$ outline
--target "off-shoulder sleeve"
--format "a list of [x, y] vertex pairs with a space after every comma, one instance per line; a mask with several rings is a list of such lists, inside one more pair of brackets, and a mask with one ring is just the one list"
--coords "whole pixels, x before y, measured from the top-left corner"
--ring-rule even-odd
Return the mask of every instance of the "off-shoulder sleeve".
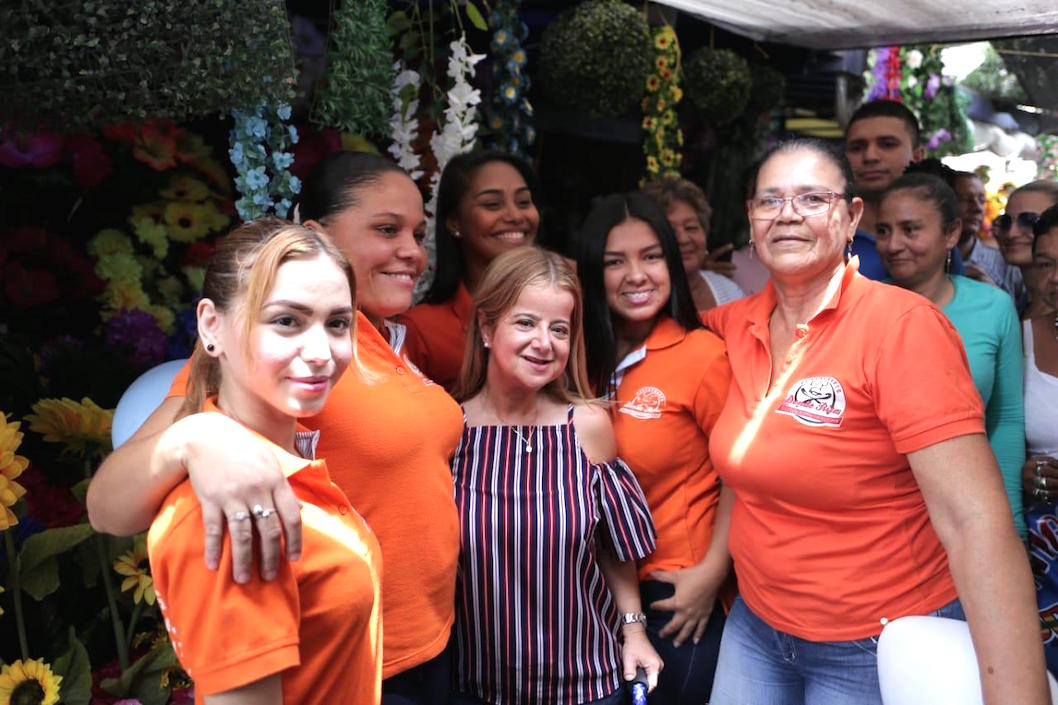
[[633, 473], [621, 459], [594, 465], [594, 483], [598, 512], [606, 528], [605, 534], [616, 558], [620, 561], [639, 560], [651, 554], [657, 545], [655, 527], [644, 494]]

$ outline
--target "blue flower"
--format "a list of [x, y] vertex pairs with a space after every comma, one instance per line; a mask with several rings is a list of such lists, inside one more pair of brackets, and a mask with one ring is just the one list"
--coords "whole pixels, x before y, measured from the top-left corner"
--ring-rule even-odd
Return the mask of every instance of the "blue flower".
[[509, 83], [505, 83], [501, 88], [500, 94], [504, 102], [509, 105], [512, 105], [516, 103], [520, 96], [517, 88], [513, 85]]
[[297, 194], [301, 192], [302, 185], [300, 179], [292, 175], [289, 180], [288, 185], [289, 189], [292, 194]]
[[291, 108], [288, 104], [283, 104], [277, 108], [276, 112], [279, 118], [285, 121], [290, 119], [291, 115]]
[[511, 54], [511, 58], [509, 62], [509, 66], [511, 62], [518, 66], [523, 66], [527, 60], [525, 52], [523, 49], [519, 48]]
[[229, 156], [233, 164], [238, 168], [240, 164], [243, 160], [245, 155], [244, 154], [242, 142], [236, 142], [229, 151]]
[[506, 64], [506, 68], [509, 74], [516, 76], [520, 74], [522, 68], [522, 64], [520, 64], [513, 59], [510, 59]]
[[536, 140], [536, 132], [533, 126], [527, 124], [524, 131], [525, 137], [525, 141], [527, 145], [532, 145]]
[[245, 176], [245, 182], [250, 191], [267, 187], [269, 179], [265, 172], [265, 166], [260, 166], [248, 171]]
[[267, 132], [267, 123], [261, 118], [255, 115], [246, 120], [245, 128], [248, 134], [259, 139], [265, 139]]
[[494, 35], [491, 44], [493, 50], [498, 52], [509, 44], [511, 40], [510, 34], [505, 29], [499, 29]]
[[283, 170], [288, 168], [293, 162], [293, 155], [288, 152], [275, 152], [272, 156], [273, 165], [275, 170]]
[[298, 144], [299, 136], [296, 128], [292, 125], [288, 127], [288, 135], [290, 140], [292, 144]]
[[280, 218], [286, 218], [291, 205], [291, 200], [284, 198], [275, 204], [275, 213]]
[[267, 192], [259, 192], [253, 196], [252, 202], [266, 210], [274, 205]]

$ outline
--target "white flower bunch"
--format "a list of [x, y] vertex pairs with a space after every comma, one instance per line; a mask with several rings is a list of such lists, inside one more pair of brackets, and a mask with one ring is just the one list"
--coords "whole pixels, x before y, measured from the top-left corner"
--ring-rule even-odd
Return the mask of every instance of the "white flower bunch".
[[395, 78], [391, 91], [394, 111], [390, 119], [391, 137], [392, 143], [387, 151], [396, 159], [399, 166], [405, 170], [413, 180], [417, 180], [424, 174], [419, 168], [420, 158], [413, 148], [413, 143], [418, 134], [419, 122], [416, 116], [418, 110], [419, 102], [418, 96], [421, 83], [420, 75], [416, 72], [405, 68], [399, 60], [394, 65]]

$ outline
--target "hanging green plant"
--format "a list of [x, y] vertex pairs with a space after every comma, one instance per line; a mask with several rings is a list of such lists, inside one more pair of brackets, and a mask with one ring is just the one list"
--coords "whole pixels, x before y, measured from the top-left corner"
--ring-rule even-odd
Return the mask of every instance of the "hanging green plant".
[[750, 65], [751, 85], [747, 110], [757, 115], [770, 112], [780, 106], [785, 95], [786, 81], [783, 74], [770, 66], [755, 63]]
[[573, 8], [563, 11], [544, 33], [541, 45], [540, 70], [541, 86], [547, 99], [558, 108], [581, 112], [593, 117], [618, 117], [627, 113], [640, 101], [652, 58], [649, 29], [643, 14], [633, 7], [618, 0], [589, 0]]
[[296, 74], [288, 20], [283, 0], [206, 0], [198, 2], [95, 0], [88, 2], [38, 3], [0, 3], [0, 26], [5, 27], [0, 43], [0, 121], [35, 127], [43, 122], [66, 129], [154, 119], [185, 120], [252, 106], [264, 101], [274, 105], [292, 100]]
[[317, 93], [311, 118], [321, 126], [332, 127], [344, 132], [376, 137], [385, 136], [389, 133], [390, 91], [395, 76], [386, 21], [387, 4], [385, 0], [344, 0], [332, 13], [327, 55], [328, 65], [323, 84]]
[[752, 81], [750, 68], [746, 60], [731, 50], [703, 47], [690, 54], [683, 63], [686, 91], [689, 103], [699, 117], [714, 127], [729, 124], [742, 115], [749, 103]]

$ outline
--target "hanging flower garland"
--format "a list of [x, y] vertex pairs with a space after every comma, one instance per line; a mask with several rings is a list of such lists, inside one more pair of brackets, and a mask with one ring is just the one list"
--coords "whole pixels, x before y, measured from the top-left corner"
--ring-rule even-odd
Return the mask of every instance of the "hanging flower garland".
[[900, 56], [900, 47], [883, 47], [870, 51], [868, 57], [868, 64], [872, 69], [865, 77], [868, 84], [868, 102], [879, 99], [900, 100], [902, 96], [900, 90], [903, 68]]
[[493, 88], [487, 115], [491, 147], [525, 157], [527, 148], [535, 142], [536, 134], [532, 123], [533, 109], [527, 97], [531, 82], [526, 70], [527, 56], [521, 44], [528, 35], [528, 29], [517, 13], [521, 0], [499, 0], [489, 18], [489, 27], [494, 31], [490, 47], [493, 58], [492, 76]]
[[393, 111], [389, 123], [392, 142], [388, 150], [400, 167], [404, 169], [412, 179], [417, 181], [424, 173], [419, 169], [421, 162], [420, 157], [415, 151], [413, 145], [418, 136], [419, 124], [417, 117], [421, 79], [418, 73], [404, 67], [404, 63], [399, 61], [393, 65], [395, 76], [391, 92]]
[[675, 108], [682, 98], [683, 92], [679, 86], [681, 53], [676, 34], [670, 26], [666, 25], [656, 29], [653, 36], [654, 62], [646, 83], [647, 92], [642, 102], [643, 118], [642, 127], [646, 133], [643, 150], [646, 160], [646, 178], [678, 178], [680, 174], [679, 168], [682, 162], [683, 135], [678, 120]]
[[1037, 179], [1044, 180], [1058, 180], [1058, 135], [1039, 135], [1036, 139], [1039, 153]]
[[287, 218], [294, 197], [301, 189], [300, 180], [290, 174], [289, 168], [293, 161], [293, 154], [287, 149], [298, 141], [297, 128], [284, 124], [290, 118], [291, 110], [289, 105], [283, 104], [274, 109], [261, 102], [253, 112], [233, 109], [234, 126], [230, 133], [230, 145], [229, 156], [238, 174], [234, 182], [242, 197], [234, 203], [244, 222], [259, 218], [271, 211], [281, 218]]

